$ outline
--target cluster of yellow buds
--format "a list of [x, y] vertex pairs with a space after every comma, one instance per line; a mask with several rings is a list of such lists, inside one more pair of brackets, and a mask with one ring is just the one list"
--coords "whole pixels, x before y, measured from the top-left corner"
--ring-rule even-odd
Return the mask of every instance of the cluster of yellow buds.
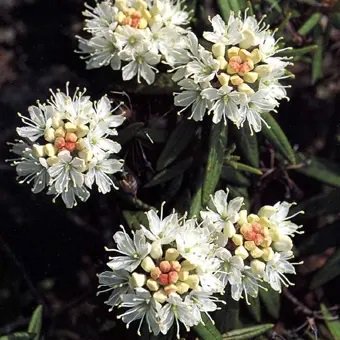
[[[43, 145], [39, 144], [33, 144], [32, 150], [34, 155], [40, 158], [45, 157], [48, 165], [51, 166], [58, 162], [58, 154], [60, 151], [67, 150], [71, 153], [84, 160], [84, 164], [90, 162], [93, 156], [91, 151], [86, 148], [84, 140], [89, 131], [89, 127], [87, 125], [83, 124], [76, 125], [68, 121], [62, 119], [57, 115], [53, 117], [51, 126], [45, 129], [44, 138], [47, 143]], [[86, 167], [82, 170], [85, 171]]]
[[153, 258], [151, 252], [150, 256], [145, 257], [141, 263], [141, 267], [145, 273], [140, 273], [134, 272], [131, 276], [130, 281], [131, 287], [147, 287], [150, 292], [152, 292], [154, 299], [160, 303], [164, 303], [169, 295], [169, 294], [174, 293], [181, 295], [186, 293], [192, 289], [197, 289], [199, 285], [199, 278], [196, 272], [196, 266], [191, 263], [187, 260], [181, 259], [178, 250], [174, 248], [169, 248], [165, 251], [165, 255], [159, 258]]
[[292, 242], [290, 237], [281, 233], [275, 224], [266, 217], [268, 209], [273, 210], [274, 208], [270, 206], [265, 206], [259, 210], [258, 215], [254, 214], [250, 214], [248, 215], [246, 210], [241, 210], [239, 214], [240, 217], [237, 223], [236, 232], [232, 235], [231, 240], [236, 247], [234, 253], [244, 260], [250, 261], [250, 265], [254, 273], [262, 277], [267, 262], [273, 259], [275, 251], [288, 251], [292, 249]]
[[159, 13], [159, 7], [157, 6], [157, 2], [151, 7], [153, 8], [148, 9], [148, 5], [146, 1], [142, 0], [138, 0], [134, 2], [133, 6], [131, 7], [127, 4], [126, 0], [116, 0], [115, 5], [119, 10], [119, 11], [115, 18], [120, 25], [127, 25], [135, 28], [144, 29], [154, 22], [156, 18]]
[[219, 61], [219, 72], [217, 77], [221, 86], [225, 85], [234, 86], [238, 91], [252, 95], [255, 91], [249, 84], [255, 84], [258, 78], [269, 74], [271, 70], [270, 66], [266, 64], [261, 64], [262, 58], [260, 50], [256, 47], [250, 51], [246, 49], [234, 46], [226, 50], [226, 46], [221, 43], [215, 43], [212, 47], [213, 56]]

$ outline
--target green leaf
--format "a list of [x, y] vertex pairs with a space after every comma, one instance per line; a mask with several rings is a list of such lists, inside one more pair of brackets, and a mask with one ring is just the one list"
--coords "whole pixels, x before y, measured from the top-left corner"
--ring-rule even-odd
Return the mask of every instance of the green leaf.
[[290, 163], [295, 164], [296, 160], [295, 158], [295, 154], [286, 136], [283, 131], [279, 125], [270, 113], [262, 113], [262, 117], [266, 122], [270, 128], [263, 126], [262, 131], [263, 134], [268, 141], [276, 147], [276, 148]]
[[294, 60], [296, 57], [300, 57], [304, 55], [312, 52], [314, 53], [318, 48], [318, 46], [314, 44], [312, 45], [311, 45], [299, 48], [294, 48], [289, 50], [285, 50], [284, 53], [284, 54], [289, 57], [290, 56], [294, 57]]
[[323, 34], [320, 28], [315, 31], [314, 37], [315, 41], [315, 42], [318, 47], [315, 52], [313, 56], [312, 65], [312, 82], [313, 84], [317, 82], [318, 80], [322, 78], [323, 74], [323, 57], [324, 41]]
[[217, 3], [222, 17], [227, 23], [230, 14], [231, 8], [228, 0], [217, 0]]
[[144, 123], [138, 122], [134, 123], [129, 124], [126, 128], [125, 128], [121, 130], [116, 138], [117, 142], [118, 142], [123, 145], [130, 141], [131, 140], [137, 135], [138, 131], [142, 129], [144, 127]]
[[34, 333], [35, 335], [34, 340], [39, 340], [42, 327], [42, 317], [43, 309], [42, 305], [39, 305], [34, 311], [31, 318], [28, 328], [28, 332], [30, 333]]
[[205, 206], [209, 200], [211, 194], [214, 192], [219, 180], [221, 173], [224, 160], [224, 156], [225, 146], [227, 142], [227, 127], [222, 121], [218, 124], [212, 124], [209, 141], [209, 151], [207, 163], [204, 176], [202, 196], [202, 206]]
[[238, 171], [234, 168], [230, 166], [223, 166], [222, 170], [221, 177], [224, 180], [229, 184], [230, 184], [243, 187], [249, 187], [251, 183], [249, 179], [245, 175]]
[[334, 318], [327, 308], [324, 304], [321, 304], [321, 311], [325, 321], [325, 323], [329, 331], [335, 340], [340, 339], [340, 322], [338, 319], [334, 319]]
[[273, 328], [274, 324], [264, 324], [255, 326], [251, 327], [248, 327], [236, 330], [231, 331], [224, 334], [223, 335], [223, 340], [238, 340], [253, 339], [253, 338], [262, 334], [268, 331]]
[[179, 162], [172, 166], [164, 169], [154, 176], [152, 180], [144, 186], [145, 188], [149, 188], [160, 184], [168, 181], [178, 175], [183, 173], [183, 172], [189, 168], [193, 160], [193, 158], [188, 158], [184, 160]]
[[15, 332], [15, 333], [3, 336], [0, 337], [0, 340], [35, 340], [35, 334], [30, 333], [26, 332]]
[[204, 323], [204, 326], [201, 322], [199, 325], [192, 327], [202, 340], [222, 340], [222, 336], [219, 332], [217, 328], [213, 325], [209, 318], [204, 314], [202, 318]]
[[228, 164], [234, 168], [236, 170], [243, 171], [257, 175], [263, 175], [262, 171], [261, 170], [245, 164], [239, 162], [233, 161], [227, 161], [227, 165]]
[[311, 289], [314, 289], [332, 280], [340, 274], [340, 248], [338, 248], [332, 256], [331, 256], [327, 262], [313, 277], [310, 285]]
[[202, 187], [199, 187], [192, 199], [192, 200], [189, 212], [189, 217], [194, 217], [194, 216], [198, 217], [200, 216], [200, 212], [202, 205], [201, 206], [202, 198]]
[[276, 0], [266, 0], [266, 2], [270, 4], [272, 8], [273, 8], [279, 13], [283, 12], [282, 11], [282, 10], [279, 4], [277, 3], [280, 1]]
[[254, 320], [255, 321], [259, 323], [261, 320], [261, 307], [259, 297], [253, 298], [254, 297], [249, 297], [248, 300], [249, 300], [249, 304], [245, 303], [246, 307], [247, 310]]
[[299, 28], [298, 33], [303, 36], [307, 35], [319, 22], [321, 18], [321, 13], [317, 12], [313, 14], [303, 23], [303, 25]]
[[307, 159], [303, 154], [298, 154], [298, 160], [305, 163], [307, 165], [295, 168], [295, 172], [296, 171], [326, 184], [337, 187], [340, 187], [340, 165], [329, 160], [318, 157], [312, 156]]
[[230, 7], [232, 11], [233, 11], [237, 14], [240, 11], [245, 10], [245, 9], [247, 6], [247, 4], [245, 0], [229, 0]]
[[171, 134], [157, 162], [156, 168], [158, 172], [159, 171], [171, 164], [180, 154], [187, 146], [190, 142], [196, 130], [196, 126], [195, 122], [190, 120], [185, 119], [181, 122], [180, 122]]
[[293, 214], [301, 210], [305, 212], [304, 214], [299, 216], [299, 219], [308, 219], [320, 216], [324, 216], [328, 215], [337, 214], [339, 211], [340, 193], [340, 189], [334, 189], [329, 192], [317, 195], [307, 200], [300, 203], [296, 206], [292, 207], [292, 212]]
[[268, 284], [263, 285], [269, 290], [266, 291], [262, 289], [259, 290], [259, 294], [260, 300], [267, 312], [272, 318], [277, 319], [279, 318], [280, 306], [280, 294], [272, 289]]
[[249, 164], [253, 167], [258, 168], [259, 166], [259, 149], [256, 135], [251, 135], [249, 126], [245, 125], [242, 129], [233, 129], [236, 141], [237, 150], [237, 154], [241, 156], [241, 160], [245, 163]]

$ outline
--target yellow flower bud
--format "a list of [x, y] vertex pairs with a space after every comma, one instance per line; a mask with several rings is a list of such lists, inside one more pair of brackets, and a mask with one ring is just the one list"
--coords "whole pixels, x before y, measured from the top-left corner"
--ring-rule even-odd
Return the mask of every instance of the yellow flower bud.
[[290, 237], [286, 235], [281, 235], [278, 241], [275, 241], [273, 244], [274, 249], [281, 252], [281, 251], [284, 252], [288, 251], [292, 249], [293, 245], [292, 241]]
[[251, 53], [248, 51], [244, 49], [240, 49], [239, 53], [238, 54], [241, 58], [243, 61], [247, 61], [250, 57], [251, 59]]
[[249, 223], [259, 222], [260, 219], [259, 216], [258, 216], [254, 214], [249, 214], [247, 219]]
[[233, 224], [229, 221], [226, 221], [223, 230], [223, 234], [229, 238], [230, 238], [236, 234], [236, 230]]
[[266, 64], [264, 65], [260, 65], [256, 66], [256, 67], [254, 71], [258, 73], [260, 77], [264, 77], [270, 74], [272, 70], [270, 66]]
[[162, 247], [159, 241], [154, 241], [152, 244], [150, 255], [153, 259], [160, 259], [158, 258], [162, 257], [163, 253]]
[[245, 73], [243, 77], [244, 81], [250, 83], [255, 83], [258, 78], [258, 73], [254, 72], [250, 71], [252, 72]]
[[178, 256], [179, 258], [179, 253], [177, 249], [173, 248], [168, 248], [166, 251], [165, 256], [165, 260], [169, 261], [173, 261], [177, 260]]
[[230, 80], [232, 84], [236, 86], [241, 84], [243, 83], [243, 79], [239, 76], [238, 75], [234, 75], [230, 77]]
[[89, 130], [89, 128], [87, 125], [83, 124], [80, 124], [82, 125], [78, 125], [77, 128], [76, 133], [79, 139], [80, 138], [86, 136]]
[[55, 131], [55, 138], [60, 137], [65, 137], [66, 133], [66, 132], [63, 127], [58, 127]]
[[166, 286], [165, 285], [164, 290], [165, 294], [169, 295], [169, 294], [177, 292], [177, 288], [175, 284], [171, 284]]
[[148, 25], [148, 21], [146, 19], [142, 17], [139, 22], [138, 27], [138, 28], [143, 29], [145, 29]]
[[239, 218], [238, 223], [239, 225], [243, 225], [243, 224], [247, 223], [247, 210], [241, 210], [239, 213]]
[[221, 86], [228, 85], [230, 78], [230, 76], [229, 75], [225, 73], [220, 73], [222, 74], [217, 75], [217, 77], [221, 85]]
[[244, 93], [248, 95], [251, 95], [255, 93], [255, 91], [248, 85], [244, 83], [243, 83], [238, 86], [238, 91]]
[[266, 205], [262, 207], [261, 207], [259, 211], [258, 210], [258, 215], [261, 217], [265, 217], [269, 218], [278, 210], [272, 206]]
[[45, 154], [49, 157], [55, 156], [56, 154], [56, 150], [54, 146], [52, 145], [54, 144], [49, 143], [44, 146], [44, 150]]
[[250, 251], [251, 256], [254, 258], [258, 258], [262, 257], [263, 253], [263, 250], [259, 249], [261, 248], [255, 247], [254, 249]]
[[153, 260], [152, 261], [151, 257], [147, 256], [148, 257], [145, 257], [141, 263], [141, 267], [142, 267], [144, 271], [149, 273], [150, 272], [155, 268], [155, 264]]
[[193, 264], [187, 260], [183, 260], [185, 261], [181, 262], [182, 270], [190, 271], [196, 269], [197, 266]]
[[47, 163], [49, 166], [53, 166], [53, 165], [58, 163], [59, 160], [57, 156], [51, 156], [53, 157], [48, 157], [47, 159]]
[[272, 240], [270, 236], [266, 236], [263, 241], [262, 240], [261, 247], [262, 247], [266, 248], [270, 246], [272, 242]]
[[252, 260], [250, 264], [252, 272], [261, 277], [263, 276], [265, 269], [265, 263], [259, 260]]
[[219, 69], [221, 70], [225, 70], [227, 67], [228, 63], [224, 57], [225, 56], [221, 56], [216, 58], [219, 63]]
[[116, 19], [118, 23], [122, 24], [126, 17], [126, 15], [121, 11], [116, 15]]
[[80, 139], [77, 140], [76, 144], [76, 148], [77, 150], [81, 150], [85, 149], [86, 145], [85, 146], [85, 142], [84, 140], [80, 138]]
[[150, 12], [146, 9], [145, 8], [141, 10], [142, 17], [148, 21], [152, 18], [152, 16]]
[[45, 150], [43, 145], [34, 144], [32, 148], [32, 152], [34, 156], [38, 158], [43, 157], [44, 157], [45, 153]]
[[251, 58], [254, 63], [255, 64], [259, 63], [261, 61], [262, 57], [261, 53], [258, 48], [255, 48], [251, 53]]
[[67, 132], [76, 132], [77, 130], [77, 126], [74, 124], [70, 122], [67, 122], [64, 127]]
[[189, 273], [188, 271], [184, 270], [180, 270], [179, 275], [179, 280], [182, 281], [186, 281], [188, 279]]
[[270, 261], [273, 257], [274, 256], [274, 252], [272, 248], [268, 247], [269, 248], [264, 248], [263, 251], [262, 259], [266, 261]]
[[146, 276], [144, 274], [134, 273], [133, 273], [130, 278], [130, 282], [133, 288], [143, 287], [145, 285], [146, 281]]
[[146, 285], [150, 291], [155, 291], [155, 292], [159, 290], [159, 286], [160, 287], [158, 282], [152, 279], [149, 279], [146, 281]]
[[44, 135], [45, 140], [49, 142], [53, 142], [55, 138], [55, 130], [53, 128], [49, 128], [45, 130]]
[[244, 49], [247, 49], [255, 45], [256, 43], [256, 37], [254, 33], [250, 30], [247, 30], [247, 29], [242, 32], [243, 39], [239, 44], [240, 47]]
[[93, 153], [89, 150], [85, 149], [85, 150], [78, 152], [78, 157], [82, 159], [86, 162], [90, 162], [93, 157]]
[[224, 57], [225, 55], [226, 48], [224, 44], [220, 43], [214, 43], [212, 47], [212, 52], [215, 58], [220, 57]]
[[243, 236], [240, 234], [235, 234], [232, 238], [233, 243], [237, 246], [239, 246], [243, 244]]
[[235, 46], [230, 48], [227, 51], [227, 55], [229, 59], [235, 56], [239, 56], [238, 55], [240, 48], [239, 48]]
[[272, 227], [271, 229], [270, 227], [269, 233], [272, 240], [273, 241], [278, 241], [281, 235], [280, 236], [280, 232], [278, 228], [276, 227]]
[[165, 290], [161, 289], [159, 290], [153, 294], [153, 298], [158, 302], [162, 304], [167, 300], [167, 296], [164, 291]]
[[198, 287], [199, 283], [199, 277], [197, 275], [193, 274], [194, 275], [189, 275], [186, 281], [184, 282], [188, 284], [191, 289], [196, 289]]
[[256, 248], [255, 242], [253, 241], [245, 241], [244, 243], [244, 247], [249, 251], [251, 251]]
[[183, 282], [178, 282], [176, 283], [177, 293], [179, 294], [183, 294], [187, 292], [190, 288], [190, 287], [187, 283]]
[[244, 260], [249, 256], [248, 251], [242, 246], [238, 246], [235, 250], [235, 255], [239, 256]]
[[237, 72], [229, 63], [227, 66], [227, 73], [232, 75], [237, 73]]

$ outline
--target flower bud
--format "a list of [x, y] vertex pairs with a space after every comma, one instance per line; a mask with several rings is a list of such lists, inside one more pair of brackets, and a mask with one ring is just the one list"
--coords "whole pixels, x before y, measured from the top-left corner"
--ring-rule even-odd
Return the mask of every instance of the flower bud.
[[258, 48], [255, 48], [251, 53], [251, 58], [254, 63], [255, 64], [259, 63], [261, 61], [262, 57], [261, 53]]
[[171, 266], [169, 262], [170, 261], [161, 261], [159, 265], [159, 267], [162, 273], [166, 273], [170, 272], [171, 268]]
[[72, 132], [67, 132], [65, 136], [65, 139], [66, 141], [75, 143], [76, 142], [78, 138], [76, 134]]
[[246, 61], [251, 58], [251, 53], [248, 51], [244, 49], [240, 49], [239, 53], [237, 54], [243, 59], [241, 60]]
[[242, 246], [238, 246], [235, 250], [235, 255], [240, 256], [243, 260], [247, 258], [249, 255], [246, 249]]
[[240, 234], [235, 234], [232, 238], [233, 243], [237, 246], [239, 246], [243, 244], [243, 236]]
[[162, 272], [161, 271], [158, 267], [156, 267], [152, 269], [150, 273], [150, 276], [155, 280], [157, 280]]
[[67, 132], [76, 132], [77, 130], [77, 126], [74, 124], [70, 122], [66, 122], [64, 127]]
[[254, 71], [258, 73], [260, 77], [264, 77], [269, 75], [270, 74], [272, 70], [270, 66], [266, 64], [267, 65], [258, 65], [255, 69]]
[[38, 158], [43, 157], [44, 157], [45, 153], [45, 150], [43, 145], [34, 144], [32, 148], [32, 152], [34, 156]]
[[249, 251], [251, 251], [255, 249], [256, 247], [255, 242], [253, 241], [245, 241], [244, 243], [244, 247]]
[[47, 159], [47, 163], [49, 166], [53, 166], [53, 165], [58, 163], [59, 161], [58, 157], [56, 156], [51, 156], [53, 157], [48, 157]]
[[49, 128], [45, 130], [44, 135], [45, 140], [49, 142], [53, 142], [55, 138], [55, 130], [53, 128]]
[[167, 296], [164, 291], [165, 290], [161, 289], [159, 290], [153, 294], [153, 298], [158, 302], [162, 304], [167, 300]]
[[190, 287], [187, 283], [183, 282], [178, 282], [176, 283], [177, 293], [179, 294], [183, 294], [187, 292], [190, 288]]
[[138, 28], [143, 29], [145, 29], [148, 25], [148, 21], [144, 18], [142, 17], [139, 21]]
[[65, 131], [63, 127], [58, 127], [55, 131], [55, 135], [56, 139], [58, 137], [65, 137], [66, 132]]
[[238, 75], [234, 75], [230, 77], [230, 80], [233, 85], [237, 86], [243, 83], [243, 79], [239, 76]]
[[171, 271], [171, 273], [170, 271], [168, 275], [169, 279], [169, 283], [176, 283], [178, 281], [179, 277], [178, 273], [175, 271]]
[[238, 223], [239, 225], [243, 225], [243, 224], [247, 223], [247, 210], [241, 210], [239, 213], [239, 218]]
[[199, 278], [198, 276], [194, 274], [195, 275], [189, 275], [186, 281], [184, 282], [188, 284], [191, 289], [194, 289], [198, 287], [199, 283]]
[[224, 48], [226, 48], [225, 44], [221, 43], [214, 43], [212, 47], [212, 52], [215, 58], [220, 57], [224, 57], [226, 49]]
[[170, 261], [171, 269], [172, 270], [178, 272], [181, 270], [181, 266], [179, 262], [177, 261]]
[[236, 234], [236, 230], [234, 226], [230, 221], [226, 221], [224, 225], [224, 227], [223, 231], [224, 235], [228, 237], [229, 238], [230, 238]]
[[59, 128], [59, 127], [64, 125], [63, 121], [61, 119], [59, 114], [55, 114], [53, 118], [52, 119], [52, 127], [55, 129]]
[[247, 219], [249, 223], [259, 222], [258, 221], [260, 220], [259, 216], [258, 216], [254, 214], [249, 214]]
[[163, 253], [162, 247], [160, 242], [158, 241], [154, 241], [152, 244], [150, 255], [153, 259], [160, 259], [158, 258], [162, 257]]
[[265, 263], [259, 260], [252, 260], [250, 264], [252, 272], [261, 277], [263, 276], [265, 268]]
[[220, 73], [222, 74], [217, 75], [217, 77], [221, 85], [221, 86], [228, 85], [230, 78], [230, 76], [229, 75], [225, 73]]
[[159, 287], [160, 287], [158, 282], [152, 279], [148, 279], [146, 282], [146, 285], [150, 291], [158, 291]]
[[77, 140], [76, 145], [76, 149], [82, 151], [84, 148], [85, 150], [86, 145], [84, 139], [81, 138]]
[[162, 285], [164, 286], [169, 284], [169, 276], [170, 275], [166, 274], [163, 273], [159, 275], [158, 282]]
[[217, 61], [219, 62], [219, 69], [221, 70], [225, 70], [227, 67], [228, 63], [224, 57], [225, 56], [219, 56], [221, 57], [217, 57]]
[[144, 271], [149, 273], [150, 272], [155, 268], [155, 264], [151, 258], [152, 257], [146, 256], [148, 257], [145, 257], [141, 263], [141, 267], [142, 267]]
[[143, 274], [136, 273], [134, 272], [131, 276], [130, 281], [131, 285], [135, 288], [142, 287], [146, 282], [146, 276]]
[[258, 210], [258, 215], [261, 217], [271, 218], [270, 217], [278, 210], [272, 206], [266, 205], [262, 207], [261, 207], [259, 211]]
[[255, 83], [258, 78], [258, 73], [250, 71], [250, 72], [245, 73], [243, 77], [244, 81], [248, 83]]
[[175, 284], [170, 284], [166, 286], [165, 285], [164, 290], [165, 294], [169, 295], [169, 294], [177, 292], [177, 288]]
[[169, 261], [173, 261], [177, 260], [178, 256], [179, 258], [179, 253], [177, 249], [173, 248], [168, 248], [166, 251], [165, 256], [165, 260]]
[[227, 68], [227, 73], [230, 74], [236, 74], [237, 72], [238, 71], [234, 69], [230, 63], [228, 63]]
[[255, 93], [255, 91], [248, 85], [244, 83], [241, 83], [238, 87], [238, 91], [244, 93], [249, 96]]
[[184, 281], [186, 281], [189, 275], [189, 272], [185, 270], [181, 270], [179, 273], [179, 280]]
[[93, 157], [93, 155], [92, 151], [86, 149], [82, 151], [81, 150], [78, 154], [78, 157], [82, 159], [86, 162], [90, 162]]
[[255, 45], [256, 45], [256, 37], [252, 30], [245, 29], [242, 33], [243, 39], [239, 44], [240, 47], [244, 49], [247, 49]]
[[44, 146], [44, 150], [45, 154], [49, 157], [52, 157], [56, 155], [56, 150], [54, 146], [50, 143], [49, 143]]
[[227, 55], [229, 59], [235, 56], [239, 56], [238, 55], [240, 48], [239, 48], [235, 46], [230, 48], [227, 51]]
[[263, 255], [263, 251], [260, 248], [256, 247], [254, 249], [250, 251], [251, 256], [254, 258], [259, 258]]
[[281, 251], [284, 252], [288, 251], [292, 249], [293, 245], [292, 241], [290, 237], [286, 235], [281, 235], [278, 241], [275, 241], [273, 244], [274, 249], [281, 252]]
[[266, 248], [265, 248], [261, 251], [263, 251], [262, 259], [266, 261], [268, 261], [272, 260], [273, 256], [274, 256], [274, 252], [272, 248], [270, 247]]
[[197, 266], [193, 264], [189, 261], [187, 260], [183, 260], [185, 261], [181, 262], [181, 266], [183, 270], [190, 271], [196, 269]]

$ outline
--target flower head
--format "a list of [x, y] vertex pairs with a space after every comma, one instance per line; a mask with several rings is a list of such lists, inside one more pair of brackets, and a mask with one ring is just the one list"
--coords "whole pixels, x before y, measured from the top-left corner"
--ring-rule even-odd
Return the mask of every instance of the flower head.
[[[108, 262], [111, 272], [107, 271], [99, 275], [99, 284], [102, 292], [109, 291], [112, 293], [106, 303], [112, 307], [117, 306], [128, 308], [120, 316], [127, 325], [134, 320], [139, 320], [139, 331], [144, 320], [147, 322], [150, 331], [156, 335], [160, 333], [166, 334], [171, 327], [175, 323], [177, 327], [177, 334], [179, 338], [179, 323], [183, 324], [187, 329], [203, 321], [200, 313], [207, 313], [216, 310], [218, 299], [211, 295], [216, 292], [220, 292], [223, 288], [221, 282], [214, 274], [219, 268], [220, 260], [212, 254], [213, 247], [210, 243], [207, 231], [197, 224], [197, 220], [178, 219], [175, 212], [163, 218], [162, 213], [160, 217], [153, 211], [147, 211], [149, 226], [143, 226], [130, 237], [124, 230], [116, 233], [114, 239], [118, 248], [106, 250], [117, 252], [120, 256], [115, 256]], [[206, 247], [203, 243], [208, 243]]]
[[[231, 120], [238, 127], [242, 127], [247, 120], [251, 131], [257, 132], [261, 130], [262, 122], [261, 113], [275, 110], [279, 104], [279, 100], [286, 97], [285, 87], [278, 82], [285, 77], [285, 68], [289, 65], [288, 58], [280, 57], [276, 54], [281, 51], [278, 46], [273, 34], [266, 25], [257, 21], [252, 15], [244, 18], [231, 12], [227, 24], [218, 14], [211, 19], [212, 32], [204, 32], [203, 37], [212, 44], [209, 50], [198, 44], [198, 38], [192, 33], [188, 32], [186, 45], [182, 52], [183, 57], [176, 62], [174, 79], [180, 85], [182, 92], [175, 94], [175, 105], [186, 108], [191, 106], [191, 118], [197, 121], [202, 120], [205, 113], [212, 114], [214, 124], [222, 120], [226, 123], [227, 119]], [[197, 101], [193, 94], [193, 90], [197, 91], [198, 96], [202, 98], [199, 105], [195, 105]], [[189, 96], [187, 85], [187, 81], [191, 81], [196, 85], [191, 85]]]
[[109, 175], [121, 171], [123, 163], [112, 156], [120, 151], [120, 145], [116, 142], [112, 141], [110, 137], [117, 134], [116, 127], [122, 124], [125, 118], [120, 115], [114, 115], [109, 99], [105, 96], [94, 104], [86, 94], [77, 90], [72, 97], [66, 84], [66, 94], [60, 91], [52, 92], [51, 98], [44, 105], [38, 102], [36, 106], [30, 106], [28, 110], [29, 116], [19, 115], [26, 126], [17, 128], [18, 135], [24, 139], [12, 144], [11, 150], [19, 157], [11, 161], [16, 168], [20, 181], [29, 183], [33, 181], [33, 192], [37, 193], [48, 187], [48, 193], [56, 196], [61, 196], [67, 207], [72, 208], [76, 203], [77, 198], [85, 202], [89, 196], [89, 190], [95, 182], [98, 187], [99, 192], [108, 193], [115, 184]]
[[187, 31], [183, 28], [189, 24], [189, 14], [186, 10], [182, 0], [164, 0], [160, 1], [130, 0], [105, 0], [93, 8], [88, 5], [82, 15], [86, 16], [84, 29], [91, 36], [87, 39], [79, 37], [79, 53], [83, 54], [87, 64], [87, 68], [97, 68], [109, 65], [115, 70], [122, 69], [123, 80], [129, 80], [136, 76], [139, 83], [142, 77], [148, 84], [152, 84], [158, 71], [156, 66], [162, 61], [173, 66], [174, 61], [172, 54], [174, 49], [184, 44], [184, 33]]

